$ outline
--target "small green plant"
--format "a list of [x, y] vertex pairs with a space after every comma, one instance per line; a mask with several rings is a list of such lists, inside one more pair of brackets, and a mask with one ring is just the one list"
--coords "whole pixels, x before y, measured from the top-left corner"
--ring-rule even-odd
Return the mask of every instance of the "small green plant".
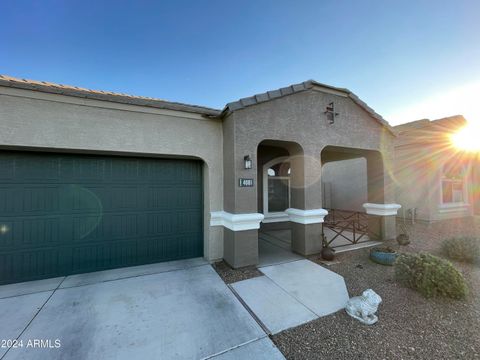
[[449, 259], [465, 262], [472, 263], [476, 263], [480, 262], [480, 239], [471, 237], [457, 237], [444, 240], [442, 244], [442, 251]]
[[462, 274], [448, 261], [427, 253], [421, 253], [419, 254], [401, 254], [397, 259], [395, 263], [395, 278], [404, 285], [416, 290], [426, 297], [441, 296], [457, 299], [464, 299], [468, 293], [468, 287]]

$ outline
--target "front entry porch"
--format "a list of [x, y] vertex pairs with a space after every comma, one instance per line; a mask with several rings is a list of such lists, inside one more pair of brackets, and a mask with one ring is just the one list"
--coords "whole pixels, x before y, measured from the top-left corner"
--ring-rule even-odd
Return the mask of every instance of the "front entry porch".
[[[261, 249], [269, 248], [278, 255], [282, 247], [271, 248], [272, 239], [262, 234], [264, 225], [288, 225], [290, 232], [290, 249], [303, 257], [320, 253], [322, 249], [323, 222], [330, 208], [364, 211], [368, 215], [369, 229], [378, 234], [378, 240], [395, 239], [394, 187], [391, 175], [391, 158], [394, 136], [393, 132], [381, 118], [348, 92], [325, 88], [320, 85], [303, 84], [296, 88], [288, 88], [286, 93], [270, 102], [270, 93], [261, 94], [229, 105], [225, 110], [223, 133], [224, 138], [223, 157], [224, 169], [223, 210], [212, 214], [211, 226], [223, 226], [223, 259], [234, 268], [260, 264]], [[346, 176], [337, 174], [356, 169], [352, 164], [358, 162], [362, 170]], [[349, 230], [343, 229], [335, 241], [339, 242]], [[370, 221], [372, 216], [380, 215], [380, 220]], [[373, 204], [374, 210], [361, 207], [365, 205]]]
[[[378, 245], [382, 243], [369, 236], [368, 224], [369, 219], [365, 213], [349, 211], [343, 211], [332, 209], [328, 209], [329, 213], [326, 217], [322, 226], [326, 243], [338, 253]], [[278, 228], [270, 225], [260, 227], [258, 238], [259, 256], [259, 267], [294, 261], [303, 257], [293, 252], [292, 247], [292, 231], [287, 224]]]
[[259, 230], [258, 246], [259, 248], [259, 267], [279, 264], [297, 260], [304, 258], [300, 255], [296, 254], [292, 251], [292, 245], [291, 229], [281, 229], [279, 230]]

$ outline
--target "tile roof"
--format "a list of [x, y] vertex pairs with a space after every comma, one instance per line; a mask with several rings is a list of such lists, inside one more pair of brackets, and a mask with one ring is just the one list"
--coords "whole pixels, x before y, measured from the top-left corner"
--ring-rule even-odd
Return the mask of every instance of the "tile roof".
[[5, 75], [0, 75], [0, 86], [10, 87], [51, 93], [105, 101], [163, 109], [182, 111], [210, 116], [217, 116], [221, 114], [220, 110], [210, 108], [201, 106], [185, 104], [176, 102], [172, 102], [155, 98], [130, 95], [122, 93], [118, 93], [107, 91], [89, 89], [73, 86], [53, 83], [44, 81], [40, 81], [25, 79], [21, 79]]
[[314, 80], [307, 80], [307, 81], [289, 86], [244, 98], [227, 104], [222, 111], [222, 116], [243, 108], [282, 97], [316, 88], [323, 88], [336, 91], [343, 92], [359, 106], [362, 108], [381, 124], [387, 128], [393, 135], [394, 133], [393, 129], [385, 119], [371, 108], [356, 95], [348, 89], [336, 87], [318, 82]]
[[433, 120], [427, 119], [423, 119], [410, 122], [394, 126], [393, 128], [396, 133], [399, 134], [406, 132], [418, 131], [422, 129], [429, 128], [433, 130], [441, 131], [456, 130], [460, 127], [465, 125], [467, 121], [462, 115], [455, 115], [451, 116]]
[[449, 136], [457, 131], [461, 128], [466, 125], [467, 121], [461, 114], [434, 120], [424, 119], [398, 125], [394, 127], [394, 130], [397, 135], [395, 146], [436, 144], [450, 143]]
[[394, 134], [393, 128], [389, 124], [382, 116], [378, 114], [357, 96], [348, 89], [336, 87], [324, 84], [311, 80], [248, 97], [227, 104], [222, 111], [216, 109], [200, 106], [168, 101], [156, 98], [137, 96], [121, 93], [88, 89], [79, 87], [48, 82], [17, 78], [5, 75], [0, 75], [0, 86], [10, 87], [44, 92], [63, 95], [107, 101], [140, 106], [189, 112], [203, 115], [211, 117], [223, 117], [234, 111], [250, 106], [275, 99], [315, 88], [322, 88], [342, 92], [372, 116], [376, 120]]

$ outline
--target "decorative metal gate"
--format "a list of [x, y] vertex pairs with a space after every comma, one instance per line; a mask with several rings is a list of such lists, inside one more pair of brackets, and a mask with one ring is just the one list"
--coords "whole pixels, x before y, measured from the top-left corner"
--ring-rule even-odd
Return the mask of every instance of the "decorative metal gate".
[[[347, 241], [352, 244], [356, 244], [372, 240], [369, 237], [369, 217], [366, 213], [346, 210], [328, 209], [328, 215], [326, 216], [322, 225], [323, 229], [323, 234], [325, 234], [325, 228], [331, 230], [334, 234], [333, 238], [326, 240], [326, 244], [329, 246], [337, 239], [342, 239]], [[370, 233], [372, 235], [371, 230]]]

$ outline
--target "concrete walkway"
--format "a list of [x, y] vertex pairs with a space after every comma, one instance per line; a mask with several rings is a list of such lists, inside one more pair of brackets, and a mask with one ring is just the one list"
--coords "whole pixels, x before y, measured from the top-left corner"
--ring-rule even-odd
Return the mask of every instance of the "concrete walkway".
[[22, 342], [22, 347], [0, 350], [0, 358], [5, 359], [213, 359], [284, 359], [282, 355], [259, 325], [220, 278], [209, 264], [201, 259], [187, 260], [106, 271], [4, 286], [0, 287], [0, 339], [17, 339]]
[[259, 237], [258, 243], [259, 249], [259, 265], [260, 267], [278, 264], [284, 263], [297, 260], [303, 259], [303, 257], [299, 255], [294, 253], [290, 250], [287, 250], [277, 245], [275, 242], [269, 241], [267, 237], [264, 234], [263, 237]]
[[265, 276], [250, 279], [234, 283], [231, 286], [237, 294], [254, 314], [268, 332], [274, 334], [289, 328], [300, 325], [315, 319], [335, 312], [344, 308], [349, 298], [346, 286], [343, 277], [308, 260], [305, 259], [258, 268]]

